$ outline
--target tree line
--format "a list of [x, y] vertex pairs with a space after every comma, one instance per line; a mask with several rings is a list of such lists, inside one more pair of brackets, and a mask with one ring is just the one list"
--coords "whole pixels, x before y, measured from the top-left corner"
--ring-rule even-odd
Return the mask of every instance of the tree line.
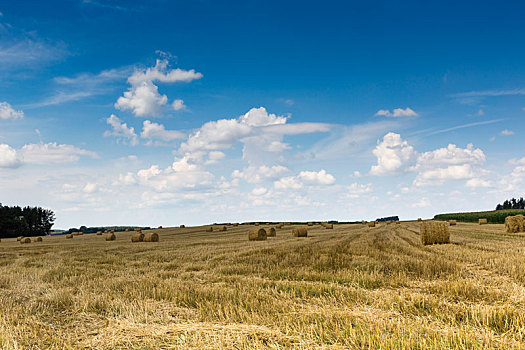
[[496, 206], [496, 210], [515, 209], [525, 209], [525, 201], [523, 197], [522, 197], [518, 199], [513, 198], [509, 200], [505, 200], [502, 204], [499, 204]]
[[50, 232], [55, 220], [55, 215], [53, 211], [39, 207], [33, 207], [27, 206], [23, 208], [19, 206], [3, 206], [0, 202], [0, 238], [8, 238], [22, 236], [35, 236], [48, 235]]

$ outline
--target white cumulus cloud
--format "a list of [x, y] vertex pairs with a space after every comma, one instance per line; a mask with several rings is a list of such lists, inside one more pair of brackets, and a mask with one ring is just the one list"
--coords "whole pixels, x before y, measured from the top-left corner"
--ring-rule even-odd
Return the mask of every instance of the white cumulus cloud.
[[0, 102], [0, 119], [5, 119], [3, 120], [12, 119], [22, 119], [24, 116], [24, 112], [20, 110], [16, 110], [12, 108], [12, 107], [9, 103], [5, 102]]
[[112, 130], [107, 130], [104, 134], [105, 137], [114, 136], [118, 138], [126, 140], [133, 146], [137, 145], [139, 142], [138, 137], [133, 127], [128, 127], [126, 123], [123, 123], [116, 115], [112, 114], [106, 121], [110, 126], [111, 124]]
[[392, 111], [392, 112], [388, 110], [380, 110], [376, 112], [375, 116], [381, 116], [398, 118], [401, 117], [417, 117], [418, 115], [419, 114], [410, 108], [408, 107], [404, 109], [402, 108], [397, 108]]
[[302, 181], [309, 184], [322, 185], [332, 185], [335, 181], [335, 177], [327, 172], [323, 169], [318, 172], [312, 171], [301, 171], [298, 176]]
[[415, 160], [416, 154], [414, 149], [407, 141], [402, 139], [400, 135], [392, 132], [390, 132], [384, 136], [382, 141], [379, 141], [373, 152], [377, 159], [378, 164], [371, 167], [370, 174], [379, 176], [386, 175], [394, 175], [404, 170]]
[[46, 164], [69, 163], [77, 162], [80, 158], [80, 156], [88, 156], [92, 158], [98, 158], [98, 153], [76, 147], [72, 145], [52, 143], [41, 143], [39, 144], [27, 144], [22, 147], [19, 152], [23, 159], [24, 163], [39, 164]]
[[[131, 86], [128, 91], [124, 92], [124, 96], [119, 97], [115, 104], [115, 108], [123, 110], [129, 110], [136, 116], [140, 117], [149, 116], [157, 116], [162, 114], [163, 108], [168, 102], [168, 97], [158, 92], [158, 86], [154, 82], [170, 83], [179, 82], [190, 82], [196, 79], [202, 78], [202, 74], [194, 70], [168, 69], [168, 60], [164, 59], [157, 59], [155, 67], [150, 67], [145, 70], [137, 70], [128, 78], [128, 82]], [[171, 104], [176, 111], [185, 108], [183, 101], [178, 99]]]
[[186, 105], [185, 105], [183, 100], [181, 99], [175, 99], [172, 104], [172, 108], [176, 111], [178, 111], [186, 109]]
[[186, 136], [185, 134], [179, 131], [173, 130], [166, 130], [164, 125], [147, 120], [143, 122], [143, 130], [140, 137], [153, 140], [160, 140], [168, 142], [171, 141], [185, 138]]
[[0, 144], [0, 168], [15, 168], [19, 167], [22, 163], [22, 160], [20, 156], [17, 151], [6, 144]]
[[276, 179], [283, 174], [290, 171], [287, 167], [279, 165], [269, 166], [264, 165], [257, 167], [251, 166], [242, 170], [234, 170], [232, 174], [232, 178], [242, 179], [249, 183], [258, 183], [264, 181]]
[[306, 185], [314, 186], [325, 185], [331, 185], [335, 183], [335, 177], [323, 169], [317, 172], [313, 171], [301, 171], [298, 175], [294, 176], [284, 177], [274, 182], [274, 187], [277, 189], [299, 189]]

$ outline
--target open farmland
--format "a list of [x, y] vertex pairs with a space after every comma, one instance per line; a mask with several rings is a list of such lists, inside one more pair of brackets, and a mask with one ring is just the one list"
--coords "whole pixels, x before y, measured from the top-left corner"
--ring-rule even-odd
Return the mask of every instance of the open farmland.
[[[483, 225], [460, 223], [450, 227], [450, 244], [424, 246], [420, 243], [419, 222], [407, 222], [400, 225], [380, 223], [374, 229], [362, 224], [334, 225], [332, 230], [318, 225], [308, 227], [308, 238], [292, 237], [292, 225], [277, 229], [277, 235], [265, 241], [248, 241], [248, 232], [256, 227], [251, 225], [231, 226], [224, 232], [206, 232], [204, 227], [152, 230], [159, 234], [160, 242], [131, 243], [132, 232], [116, 233], [116, 241], [105, 241], [104, 236], [85, 235], [66, 240], [64, 236], [46, 237], [42, 243], [21, 244], [14, 239], [3, 239], [0, 244], [0, 347], [7, 349], [73, 349], [278, 348], [411, 348], [415, 349], [470, 348], [525, 348], [525, 234], [506, 234], [503, 225]], [[266, 224], [256, 228], [270, 228]]]

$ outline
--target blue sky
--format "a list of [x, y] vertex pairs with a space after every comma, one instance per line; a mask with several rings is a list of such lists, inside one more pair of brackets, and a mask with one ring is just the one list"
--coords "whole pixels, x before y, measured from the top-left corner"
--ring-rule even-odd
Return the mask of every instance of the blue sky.
[[151, 225], [201, 224], [218, 221], [271, 220], [357, 220], [396, 215], [402, 218], [430, 217], [439, 212], [490, 209], [508, 197], [522, 195], [525, 182], [525, 82], [524, 3], [519, 1], [358, 1], [292, 2], [254, 1], [232, 2], [190, 1], [135, 1], [69, 0], [65, 1], [0, 1], [0, 199], [3, 204], [36, 205], [52, 208], [57, 214], [57, 227], [124, 224]]

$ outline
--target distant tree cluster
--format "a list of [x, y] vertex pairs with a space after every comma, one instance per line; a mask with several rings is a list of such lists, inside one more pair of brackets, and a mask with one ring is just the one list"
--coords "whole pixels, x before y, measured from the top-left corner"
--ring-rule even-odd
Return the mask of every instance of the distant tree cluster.
[[375, 220], [378, 222], [382, 222], [393, 221], [399, 221], [399, 217], [397, 216], [392, 216], [390, 217], [379, 218]]
[[496, 206], [496, 210], [515, 209], [525, 209], [525, 201], [523, 197], [522, 197], [518, 199], [513, 198], [509, 200], [505, 200], [502, 204], [499, 204]]
[[53, 211], [39, 207], [30, 207], [28, 206], [23, 208], [18, 206], [8, 207], [10, 206], [3, 206], [0, 202], [0, 238], [7, 238], [21, 236], [34, 236], [49, 235], [55, 219]]
[[78, 228], [69, 228], [66, 232], [65, 230], [64, 234], [69, 234], [73, 232], [81, 232], [85, 234], [94, 233], [100, 231], [104, 232], [106, 230], [114, 230], [117, 232], [121, 231], [125, 231], [127, 229], [133, 230], [136, 228], [140, 228], [143, 230], [149, 230], [150, 228], [151, 227], [146, 227], [124, 226], [117, 226], [95, 227], [91, 227], [81, 226]]

